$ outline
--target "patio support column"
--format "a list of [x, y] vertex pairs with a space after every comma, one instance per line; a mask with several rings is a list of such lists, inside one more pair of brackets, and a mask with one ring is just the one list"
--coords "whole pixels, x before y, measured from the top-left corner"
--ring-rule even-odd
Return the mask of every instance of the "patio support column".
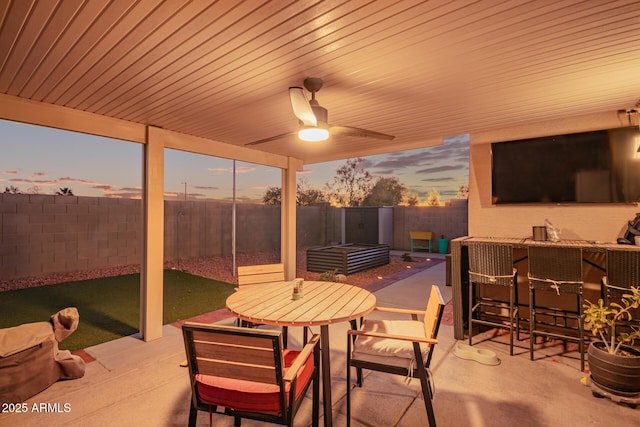
[[147, 128], [143, 159], [143, 256], [141, 268], [140, 299], [140, 336], [145, 341], [150, 341], [162, 337], [163, 315], [163, 269], [164, 235], [164, 140], [161, 129], [152, 127]]
[[282, 169], [281, 228], [281, 260], [284, 264], [285, 276], [285, 280], [291, 280], [296, 277], [296, 170], [302, 170], [303, 164], [301, 160], [289, 157], [287, 167]]

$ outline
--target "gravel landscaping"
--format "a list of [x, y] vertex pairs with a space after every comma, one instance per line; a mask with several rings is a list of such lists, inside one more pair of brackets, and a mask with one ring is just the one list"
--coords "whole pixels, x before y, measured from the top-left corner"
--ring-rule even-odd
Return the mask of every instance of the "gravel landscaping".
[[[19, 289], [87, 279], [137, 273], [141, 270], [138, 265], [130, 265], [121, 267], [80, 272], [57, 274], [4, 281], [0, 281], [0, 291]], [[237, 280], [233, 273], [233, 262], [231, 254], [208, 257], [165, 262], [165, 268], [172, 268], [200, 276], [235, 284]], [[408, 262], [397, 256], [390, 256], [390, 264], [347, 276], [347, 283], [360, 286], [399, 272], [411, 267], [416, 262]], [[279, 262], [279, 250], [236, 254], [236, 266], [274, 263]], [[297, 277], [301, 277], [307, 280], [317, 280], [321, 274], [306, 271], [306, 248], [298, 248], [297, 255]]]

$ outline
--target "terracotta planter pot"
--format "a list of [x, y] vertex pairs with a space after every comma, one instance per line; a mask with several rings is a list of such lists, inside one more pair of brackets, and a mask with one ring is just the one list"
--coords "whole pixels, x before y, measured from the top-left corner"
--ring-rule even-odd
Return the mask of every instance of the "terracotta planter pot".
[[597, 341], [591, 343], [588, 350], [588, 357], [592, 380], [601, 385], [613, 391], [619, 391], [623, 393], [633, 393], [640, 392], [640, 351], [628, 346], [621, 346], [621, 348], [630, 353], [631, 356], [611, 354], [607, 352], [603, 342]]

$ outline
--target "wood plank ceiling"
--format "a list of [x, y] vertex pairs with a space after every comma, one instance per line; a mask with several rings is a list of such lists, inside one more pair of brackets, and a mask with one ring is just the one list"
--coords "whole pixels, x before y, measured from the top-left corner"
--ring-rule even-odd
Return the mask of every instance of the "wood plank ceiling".
[[325, 83], [316, 98], [329, 112], [329, 123], [364, 128], [395, 135], [394, 141], [335, 136], [323, 144], [300, 143], [294, 136], [259, 145], [252, 148], [303, 159], [310, 163], [432, 145], [451, 135], [490, 131], [504, 127], [634, 107], [640, 96], [640, 8], [637, 0], [391, 1], [183, 0], [0, 0], [0, 93], [150, 125], [240, 146], [249, 142], [297, 130], [298, 124], [289, 103], [288, 86], [301, 86], [305, 76], [321, 77]]

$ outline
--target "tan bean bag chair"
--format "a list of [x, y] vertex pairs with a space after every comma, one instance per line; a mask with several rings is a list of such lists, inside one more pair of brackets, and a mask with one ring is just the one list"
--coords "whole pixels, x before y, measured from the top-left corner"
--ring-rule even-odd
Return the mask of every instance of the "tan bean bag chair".
[[60, 379], [74, 379], [84, 376], [85, 368], [85, 363], [79, 356], [73, 355], [67, 350], [58, 350], [58, 343], [75, 331], [79, 321], [79, 315], [76, 307], [69, 307], [62, 310], [52, 316], [49, 322], [38, 322], [26, 324], [0, 330], [0, 403], [20, 403], [40, 392]]

